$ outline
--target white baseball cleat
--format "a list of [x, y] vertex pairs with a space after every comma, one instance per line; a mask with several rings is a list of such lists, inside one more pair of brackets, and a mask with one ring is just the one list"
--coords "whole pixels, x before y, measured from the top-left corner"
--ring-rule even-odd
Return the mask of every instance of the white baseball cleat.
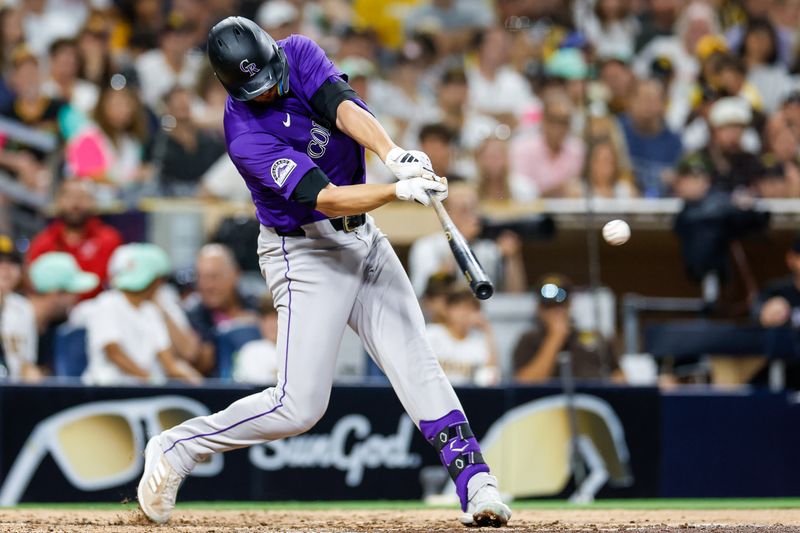
[[171, 467], [161, 449], [159, 436], [154, 436], [148, 442], [145, 449], [145, 463], [143, 475], [139, 483], [137, 491], [139, 506], [147, 517], [152, 521], [158, 523], [164, 523], [168, 521], [174, 508], [178, 490], [184, 478]]
[[504, 527], [511, 517], [511, 509], [503, 503], [497, 488], [497, 481], [495, 477], [487, 473], [480, 473], [473, 476], [468, 482], [468, 492], [471, 496], [468, 501], [467, 510], [460, 519], [462, 524], [473, 527]]

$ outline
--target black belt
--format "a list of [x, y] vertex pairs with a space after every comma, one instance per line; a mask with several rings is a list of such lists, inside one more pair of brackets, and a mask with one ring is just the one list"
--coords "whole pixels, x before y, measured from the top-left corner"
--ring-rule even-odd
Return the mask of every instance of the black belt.
[[[366, 223], [366, 214], [360, 214], [341, 217], [333, 219], [329, 219], [330, 224], [335, 230], [349, 233]], [[288, 236], [290, 237], [305, 236], [305, 231], [300, 227], [295, 229], [287, 231], [276, 229], [276, 234], [280, 236]]]

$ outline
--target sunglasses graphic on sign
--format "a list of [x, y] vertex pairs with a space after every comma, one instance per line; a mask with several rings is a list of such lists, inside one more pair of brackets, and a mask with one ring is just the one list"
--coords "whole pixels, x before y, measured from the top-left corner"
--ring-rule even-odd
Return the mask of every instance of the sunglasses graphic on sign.
[[[195, 400], [179, 396], [161, 396], [151, 398], [94, 402], [69, 408], [47, 418], [37, 424], [21, 449], [0, 489], [0, 507], [18, 504], [43, 459], [50, 453], [61, 471], [69, 482], [79, 490], [92, 491], [115, 487], [135, 479], [143, 470], [143, 451], [148, 436], [156, 435], [191, 418], [210, 414], [206, 406]], [[191, 475], [206, 477], [217, 475], [223, 468], [222, 454], [215, 454], [195, 468]]]

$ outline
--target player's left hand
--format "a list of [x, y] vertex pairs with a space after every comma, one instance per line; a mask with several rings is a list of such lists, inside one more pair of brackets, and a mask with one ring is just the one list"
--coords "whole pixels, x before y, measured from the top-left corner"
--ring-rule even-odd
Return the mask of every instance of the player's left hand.
[[423, 151], [413, 150], [408, 151], [398, 147], [394, 147], [387, 155], [385, 163], [399, 181], [419, 177], [437, 181], [443, 180], [434, 173], [430, 159]]
[[435, 198], [441, 201], [447, 198], [448, 189], [446, 179], [442, 182], [416, 177], [396, 183], [395, 187], [397, 198], [407, 201], [415, 201], [426, 206], [430, 206], [431, 202], [431, 197], [429, 193]]

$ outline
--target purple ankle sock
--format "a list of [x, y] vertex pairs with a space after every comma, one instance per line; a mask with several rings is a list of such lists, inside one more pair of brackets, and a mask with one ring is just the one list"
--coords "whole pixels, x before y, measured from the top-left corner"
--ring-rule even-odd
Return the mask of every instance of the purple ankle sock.
[[489, 467], [484, 462], [479, 445], [473, 434], [464, 414], [456, 409], [436, 420], [431, 421], [421, 420], [419, 426], [424, 436], [434, 447], [440, 455], [440, 459], [449, 472], [456, 486], [457, 493], [460, 499], [462, 510], [466, 512], [468, 499], [467, 485], [472, 476], [480, 472], [489, 472]]

